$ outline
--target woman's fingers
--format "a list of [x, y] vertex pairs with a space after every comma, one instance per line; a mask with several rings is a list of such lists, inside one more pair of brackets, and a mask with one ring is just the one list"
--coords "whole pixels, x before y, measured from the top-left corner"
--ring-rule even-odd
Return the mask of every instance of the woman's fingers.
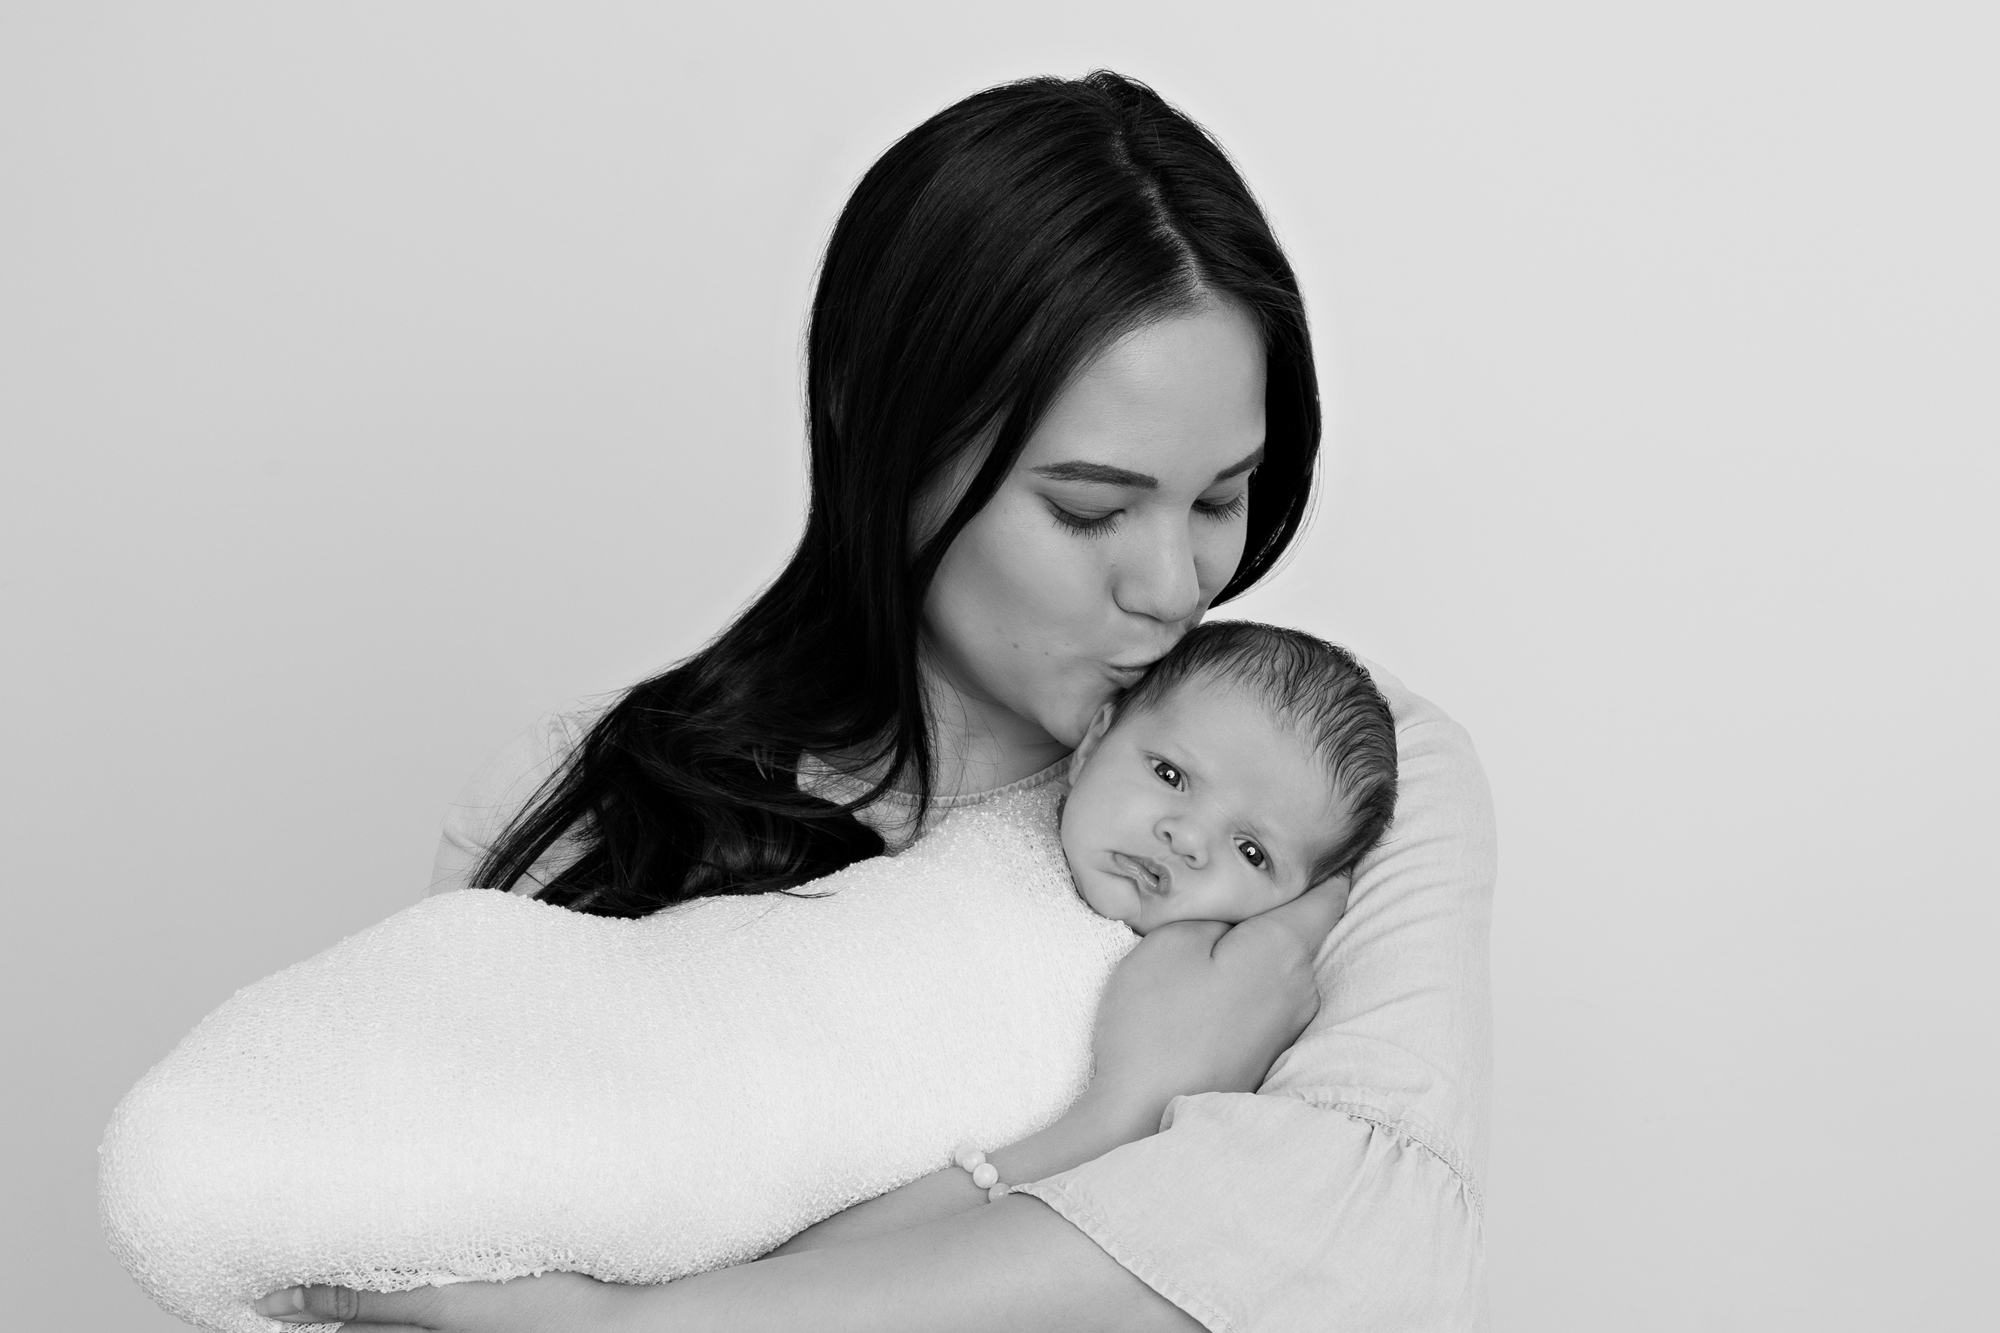
[[384, 1294], [333, 1286], [291, 1287], [268, 1294], [253, 1305], [258, 1314], [298, 1325], [345, 1323], [372, 1333], [545, 1333], [549, 1330], [600, 1328], [607, 1324], [624, 1288], [575, 1273], [558, 1272], [500, 1282], [464, 1282]]
[[254, 1304], [255, 1312], [285, 1322], [303, 1325], [337, 1323], [349, 1323], [386, 1333], [391, 1329], [436, 1329], [427, 1317], [435, 1310], [437, 1288], [421, 1288], [397, 1293], [378, 1293], [327, 1285], [290, 1287], [266, 1295]]

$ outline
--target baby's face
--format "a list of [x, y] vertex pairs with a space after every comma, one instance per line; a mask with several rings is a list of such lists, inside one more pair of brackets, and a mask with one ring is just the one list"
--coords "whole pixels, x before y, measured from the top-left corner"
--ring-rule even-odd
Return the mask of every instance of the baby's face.
[[1108, 712], [1101, 712], [1075, 755], [1062, 823], [1062, 844], [1080, 893], [1093, 909], [1144, 934], [1157, 925], [1186, 918], [1238, 922], [1295, 898], [1306, 889], [1311, 865], [1339, 836], [1346, 816], [1319, 758], [1248, 691], [1198, 677], [1180, 684], [1152, 707], [1129, 713], [1108, 726]]

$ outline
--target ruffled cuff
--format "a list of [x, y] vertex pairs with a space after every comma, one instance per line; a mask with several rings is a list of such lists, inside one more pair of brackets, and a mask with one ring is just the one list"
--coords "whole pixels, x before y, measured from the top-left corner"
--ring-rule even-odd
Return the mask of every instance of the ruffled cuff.
[[1347, 1103], [1321, 1106], [1290, 1095], [1214, 1093], [1175, 1100], [1162, 1132], [1056, 1176], [1017, 1188], [1049, 1205], [1155, 1290], [1215, 1333], [1305, 1330], [1363, 1333], [1422, 1333], [1486, 1329], [1482, 1236], [1476, 1187], [1447, 1147], [1426, 1142], [1424, 1132]]

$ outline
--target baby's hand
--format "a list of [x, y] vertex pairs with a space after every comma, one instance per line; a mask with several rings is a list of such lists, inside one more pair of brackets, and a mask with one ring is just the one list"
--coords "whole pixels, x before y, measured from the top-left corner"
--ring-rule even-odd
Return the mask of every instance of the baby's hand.
[[1272, 949], [1285, 956], [1292, 946], [1302, 950], [1305, 965], [1309, 970], [1327, 936], [1345, 913], [1352, 887], [1351, 875], [1341, 875], [1330, 878], [1288, 902], [1241, 921], [1218, 944], [1218, 949]]
[[1148, 933], [1116, 968], [1100, 1003], [1094, 1037], [1095, 1073], [1086, 1097], [1121, 1114], [1156, 1123], [1172, 1097], [1210, 1091], [1255, 1091], [1276, 1059], [1316, 1015], [1319, 1003], [1313, 963], [1322, 943], [1345, 909], [1352, 881], [1341, 876], [1325, 882], [1288, 903], [1232, 926], [1212, 921], [1181, 921], [1162, 925]]

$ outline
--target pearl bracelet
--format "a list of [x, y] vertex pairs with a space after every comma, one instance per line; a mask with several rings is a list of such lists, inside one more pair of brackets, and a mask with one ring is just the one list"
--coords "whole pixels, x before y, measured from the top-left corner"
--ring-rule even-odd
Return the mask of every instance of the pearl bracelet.
[[996, 1201], [1011, 1190], [1009, 1186], [999, 1181], [997, 1168], [987, 1161], [985, 1153], [968, 1145], [960, 1148], [954, 1155], [955, 1164], [970, 1173], [976, 1187], [987, 1191], [989, 1202]]

